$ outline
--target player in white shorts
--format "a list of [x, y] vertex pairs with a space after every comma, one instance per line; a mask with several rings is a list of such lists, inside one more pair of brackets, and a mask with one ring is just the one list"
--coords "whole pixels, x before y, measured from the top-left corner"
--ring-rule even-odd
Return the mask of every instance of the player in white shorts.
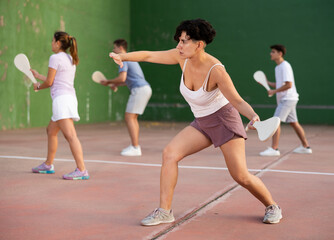
[[[145, 79], [144, 75], [140, 66], [137, 62], [131, 62], [129, 61], [124, 63], [123, 67], [119, 68], [119, 74], [116, 78], [109, 80], [100, 82], [106, 86], [110, 86], [115, 92], [118, 86], [126, 86], [130, 89], [130, 94], [127, 105], [125, 115], [125, 119], [131, 141], [130, 145], [122, 150], [121, 155], [126, 156], [142, 156], [141, 148], [139, 144], [139, 129], [138, 116], [143, 114], [145, 109], [152, 94], [151, 88], [149, 84]], [[114, 45], [113, 52], [118, 53], [127, 53], [127, 44], [126, 40], [122, 39], [118, 39], [114, 41]]]
[[[300, 140], [302, 145], [294, 150], [295, 153], [307, 154], [311, 154], [312, 150], [309, 145], [305, 135], [305, 133], [301, 125], [299, 124], [296, 111], [296, 106], [299, 100], [299, 96], [296, 89], [293, 72], [291, 65], [283, 58], [286, 52], [286, 48], [282, 45], [272, 45], [271, 48], [271, 60], [275, 61], [277, 65], [275, 69], [275, 74], [276, 82], [271, 82], [267, 81], [269, 86], [276, 88], [273, 90], [269, 90], [268, 93], [270, 96], [276, 94], [277, 103], [277, 107], [274, 115], [280, 118], [281, 122], [287, 122], [292, 126]], [[279, 156], [280, 152], [278, 148], [281, 130], [279, 126], [277, 131], [272, 138], [272, 146], [268, 148], [264, 151], [259, 154], [262, 156]]]
[[[57, 133], [61, 130], [69, 144], [71, 151], [76, 162], [77, 168], [71, 173], [63, 175], [63, 179], [75, 180], [82, 179], [80, 180], [89, 179], [88, 171], [86, 170], [83, 158], [82, 146], [77, 136], [73, 121], [79, 121], [78, 104], [74, 87], [74, 82], [76, 67], [79, 61], [77, 53], [77, 43], [75, 38], [64, 32], [56, 32], [53, 37], [52, 44], [52, 50], [55, 54], [51, 55], [49, 62], [49, 67], [47, 77], [40, 74], [35, 70], [31, 70], [34, 76], [43, 82], [42, 84], [38, 83], [34, 83], [34, 89], [38, 91], [43, 89], [50, 88], [52, 101], [52, 117], [47, 128], [48, 142], [48, 151], [46, 161], [40, 165], [31, 170], [35, 173], [55, 173], [53, 162], [57, 150], [58, 142]], [[66, 53], [67, 49], [70, 49], [70, 54]]]

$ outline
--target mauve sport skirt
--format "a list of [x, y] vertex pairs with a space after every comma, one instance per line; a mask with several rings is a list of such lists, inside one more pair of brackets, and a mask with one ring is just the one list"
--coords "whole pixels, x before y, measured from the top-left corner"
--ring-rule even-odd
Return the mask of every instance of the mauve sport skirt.
[[211, 114], [207, 116], [196, 118], [190, 125], [198, 130], [208, 138], [212, 142], [215, 147], [219, 147], [230, 140], [235, 136], [241, 137], [247, 140], [247, 135], [244, 128], [239, 112], [233, 107], [231, 103], [228, 103], [216, 112]]

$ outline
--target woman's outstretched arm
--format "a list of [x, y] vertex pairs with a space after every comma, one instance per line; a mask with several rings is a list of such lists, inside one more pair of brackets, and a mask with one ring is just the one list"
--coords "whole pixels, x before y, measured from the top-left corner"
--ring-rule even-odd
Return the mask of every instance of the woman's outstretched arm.
[[126, 53], [118, 54], [112, 52], [108, 55], [114, 60], [116, 64], [120, 65], [122, 68], [123, 64], [123, 61], [144, 62], [156, 63], [161, 64], [165, 64], [169, 65], [178, 64], [180, 61], [179, 51], [176, 48], [174, 49], [163, 51], [138, 51]]

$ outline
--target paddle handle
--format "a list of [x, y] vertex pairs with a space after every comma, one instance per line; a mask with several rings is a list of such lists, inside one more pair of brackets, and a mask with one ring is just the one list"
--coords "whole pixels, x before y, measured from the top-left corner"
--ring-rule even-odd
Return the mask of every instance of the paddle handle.
[[[259, 122], [257, 121], [256, 120], [253, 124], [253, 127], [257, 128], [257, 126]], [[248, 131], [249, 130], [248, 123], [245, 128], [245, 131]]]

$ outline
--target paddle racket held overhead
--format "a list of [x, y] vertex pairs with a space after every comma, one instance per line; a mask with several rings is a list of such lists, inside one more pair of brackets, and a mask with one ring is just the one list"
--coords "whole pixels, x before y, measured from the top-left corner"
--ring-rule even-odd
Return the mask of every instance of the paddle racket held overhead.
[[[260, 71], [256, 71], [253, 75], [254, 80], [260, 84], [268, 91], [270, 90], [270, 88], [267, 82], [266, 76], [265, 76], [264, 72], [259, 70]], [[271, 97], [274, 95], [269, 95], [269, 97]]]
[[30, 70], [31, 69], [29, 61], [26, 55], [22, 53], [16, 55], [14, 59], [14, 63], [18, 70], [19, 70], [25, 74], [33, 83], [37, 83], [36, 79], [35, 78]]
[[[263, 121], [258, 121], [254, 122], [253, 127], [256, 128], [260, 141], [265, 141], [272, 137], [274, 135], [278, 128], [280, 124], [280, 118], [276, 117], [272, 117], [268, 119]], [[245, 129], [247, 132], [248, 130], [248, 124]]]

